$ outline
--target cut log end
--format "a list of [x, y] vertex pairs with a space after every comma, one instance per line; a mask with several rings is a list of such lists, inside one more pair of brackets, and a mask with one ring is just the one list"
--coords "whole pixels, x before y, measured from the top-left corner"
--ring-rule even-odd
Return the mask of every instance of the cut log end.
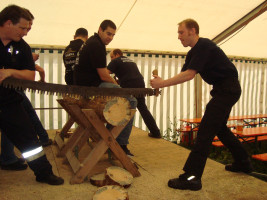
[[129, 121], [131, 117], [131, 109], [129, 101], [127, 99], [119, 97], [117, 97], [107, 102], [103, 111], [103, 114], [107, 122], [114, 126], [121, 126], [127, 124]]
[[133, 181], [133, 177], [131, 173], [124, 169], [120, 167], [112, 166], [113, 167], [108, 167], [106, 170], [106, 179], [107, 185], [119, 185], [124, 187], [125, 188], [129, 188]]
[[117, 185], [126, 188], [130, 187], [133, 181], [133, 176], [131, 173], [124, 169], [120, 167], [114, 166], [112, 166], [107, 168], [105, 173], [99, 174], [93, 175], [95, 176], [90, 177], [90, 181], [92, 185], [100, 187], [107, 185]]
[[111, 185], [109, 186], [100, 187], [95, 193], [93, 197], [93, 200], [129, 200], [128, 193], [123, 187]]

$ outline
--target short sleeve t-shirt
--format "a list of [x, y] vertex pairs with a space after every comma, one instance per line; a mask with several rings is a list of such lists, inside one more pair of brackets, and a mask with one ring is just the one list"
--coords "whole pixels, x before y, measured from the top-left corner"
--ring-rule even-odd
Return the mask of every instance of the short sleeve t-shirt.
[[143, 77], [138, 68], [135, 62], [128, 58], [124, 56], [121, 56], [111, 61], [107, 67], [110, 71], [114, 73], [118, 78], [120, 83], [120, 86], [124, 88], [136, 88], [145, 87], [144, 85], [144, 81]]
[[[22, 39], [18, 42], [13, 41], [8, 44], [5, 47], [0, 39], [0, 68], [11, 69], [21, 70], [25, 70], [25, 69], [34, 71], [35, 69], [35, 63], [34, 63], [32, 55], [30, 46]], [[0, 87], [0, 106], [3, 106], [9, 103], [10, 103], [22, 100], [21, 99], [20, 95], [14, 90], [12, 89], [8, 89], [1, 86]]]
[[74, 84], [78, 85], [98, 87], [101, 82], [103, 82], [100, 78], [97, 71], [97, 68], [105, 68], [106, 66], [106, 48], [104, 44], [102, 42], [98, 34], [96, 34], [96, 33], [92, 36], [83, 44], [78, 53], [75, 66], [74, 69]]
[[234, 65], [228, 58], [222, 50], [214, 43], [210, 40], [205, 38], [200, 38], [196, 44], [188, 53], [182, 71], [186, 71], [187, 69], [191, 69], [195, 70], [200, 74], [204, 81], [209, 84], [214, 85], [226, 79], [233, 77], [238, 77], [238, 73]]

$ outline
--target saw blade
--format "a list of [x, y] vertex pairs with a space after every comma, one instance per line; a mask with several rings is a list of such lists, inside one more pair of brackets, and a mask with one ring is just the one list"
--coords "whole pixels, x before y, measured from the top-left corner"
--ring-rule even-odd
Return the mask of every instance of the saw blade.
[[74, 96], [72, 95], [79, 96], [83, 96], [81, 97], [87, 98], [95, 96], [119, 96], [124, 97], [129, 96], [140, 97], [148, 95], [151, 96], [155, 93], [153, 89], [149, 88], [107, 88], [91, 87], [72, 85], [55, 84], [51, 83], [39, 82], [27, 80], [13, 78], [9, 77], [4, 80], [1, 85], [6, 88], [8, 88], [18, 90], [24, 90], [28, 89], [32, 92], [37, 92], [55, 95], [60, 96], [65, 95]]

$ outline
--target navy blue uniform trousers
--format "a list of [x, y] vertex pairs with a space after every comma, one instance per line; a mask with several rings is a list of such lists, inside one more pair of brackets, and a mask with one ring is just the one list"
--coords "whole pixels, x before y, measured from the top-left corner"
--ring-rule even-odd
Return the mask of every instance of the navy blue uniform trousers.
[[[14, 103], [8, 104], [0, 108], [0, 128], [2, 131], [14, 145], [23, 153], [31, 150], [40, 146], [37, 136], [32, 125], [29, 117], [20, 102], [16, 102]], [[27, 163], [32, 170], [36, 176], [46, 176], [52, 173], [52, 166], [48, 161], [45, 155]]]

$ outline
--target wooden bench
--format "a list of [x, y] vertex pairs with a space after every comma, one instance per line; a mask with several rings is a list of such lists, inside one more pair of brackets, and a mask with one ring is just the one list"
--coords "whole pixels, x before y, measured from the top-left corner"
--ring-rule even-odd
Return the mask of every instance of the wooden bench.
[[[222, 147], [224, 146], [222, 142], [220, 141], [219, 140], [217, 136], [214, 138], [214, 141], [212, 143], [213, 146], [218, 147]], [[239, 138], [239, 141], [243, 143], [244, 142], [248, 143], [255, 142], [255, 137], [247, 137], [246, 139], [245, 137], [245, 141], [243, 137], [243, 139]], [[262, 141], [266, 141], [267, 139], [267, 134], [265, 137], [265, 135], [263, 136], [258, 136], [257, 141], [257, 142]]]
[[264, 154], [260, 154], [252, 155], [252, 158], [258, 160], [263, 161], [267, 161], [267, 153], [262, 153]]
[[180, 133], [181, 141], [181, 142], [186, 144], [188, 145], [192, 145], [193, 143], [194, 137], [193, 133], [198, 131], [198, 127], [192, 128], [192, 127], [188, 125], [184, 127], [181, 127], [183, 128], [176, 130]]

